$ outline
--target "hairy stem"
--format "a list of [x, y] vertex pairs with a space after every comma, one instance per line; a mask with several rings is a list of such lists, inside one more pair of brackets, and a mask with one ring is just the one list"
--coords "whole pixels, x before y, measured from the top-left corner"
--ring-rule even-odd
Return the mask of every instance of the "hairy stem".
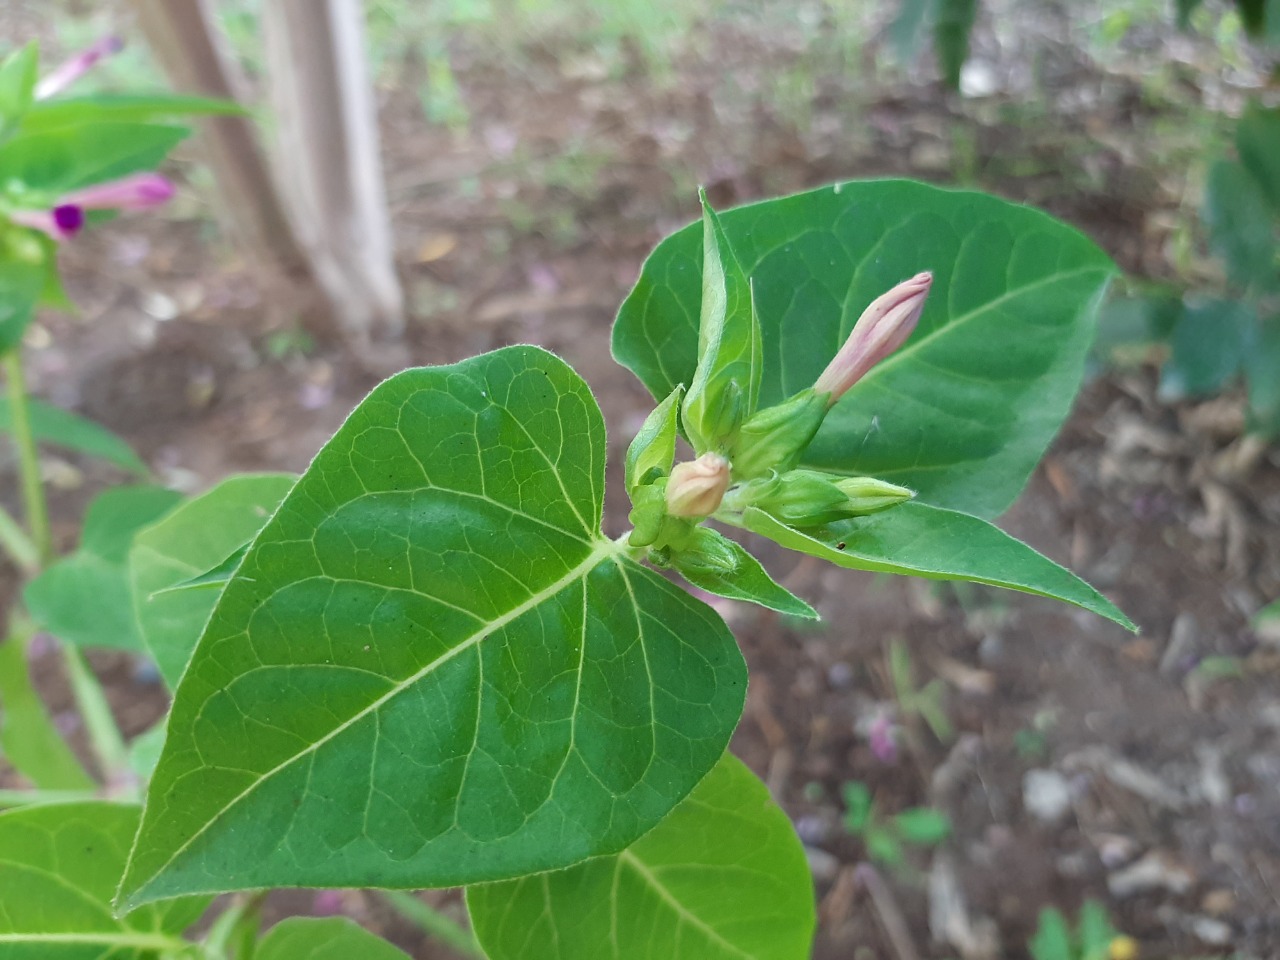
[[19, 348], [14, 348], [3, 355], [10, 407], [12, 437], [17, 451], [27, 525], [39, 562], [46, 563], [52, 556], [52, 541], [45, 498], [40, 473], [39, 462], [30, 420], [23, 367]]

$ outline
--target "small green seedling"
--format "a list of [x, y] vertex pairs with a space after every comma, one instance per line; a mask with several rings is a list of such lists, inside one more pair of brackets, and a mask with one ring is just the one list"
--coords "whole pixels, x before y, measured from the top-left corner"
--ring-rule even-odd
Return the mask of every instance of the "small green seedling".
[[886, 819], [877, 811], [871, 792], [865, 784], [851, 780], [842, 787], [846, 810], [842, 822], [848, 832], [862, 840], [868, 857], [874, 862], [899, 872], [906, 868], [909, 848], [930, 848], [942, 843], [951, 833], [951, 824], [945, 813], [926, 806], [909, 808]]

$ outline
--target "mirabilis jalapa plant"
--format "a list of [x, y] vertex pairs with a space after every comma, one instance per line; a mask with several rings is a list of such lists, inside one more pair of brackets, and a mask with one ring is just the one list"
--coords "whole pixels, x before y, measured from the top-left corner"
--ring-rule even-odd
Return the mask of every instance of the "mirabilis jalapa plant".
[[[723, 619], [655, 568], [670, 568], [701, 590], [812, 618], [813, 608], [778, 585], [740, 544], [706, 525], [709, 518], [850, 568], [988, 583], [1064, 600], [1130, 627], [1122, 614], [1088, 585], [987, 522], [1017, 495], [1078, 389], [1096, 306], [1115, 268], [1089, 240], [1042, 214], [989, 197], [898, 180], [846, 184], [716, 214], [704, 205], [702, 221], [664, 240], [648, 260], [615, 325], [614, 353], [660, 400], [625, 455], [632, 529], [604, 536], [604, 420], [585, 382], [559, 358], [533, 346], [513, 346], [448, 366], [404, 370], [363, 400], [301, 476], [239, 476], [137, 523], [122, 557], [134, 631], [175, 693], [154, 772], [140, 763], [146, 806], [97, 800], [23, 806], [0, 815], [0, 959], [94, 955], [240, 957], [397, 956], [396, 950], [347, 924], [288, 920], [256, 942], [251, 912], [232, 907], [195, 943], [179, 936], [218, 893], [290, 886], [414, 889], [463, 885], [478, 944], [490, 958], [800, 959], [808, 955], [815, 926], [812, 883], [801, 844], [764, 786], [725, 749], [744, 707], [747, 668]], [[681, 432], [695, 456], [676, 463]]]

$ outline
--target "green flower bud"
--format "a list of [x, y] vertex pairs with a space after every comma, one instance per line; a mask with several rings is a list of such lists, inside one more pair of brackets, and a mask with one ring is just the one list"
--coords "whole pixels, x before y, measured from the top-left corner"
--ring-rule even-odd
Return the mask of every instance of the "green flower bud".
[[849, 497], [849, 507], [854, 515], [866, 515], [878, 512], [914, 498], [916, 494], [910, 489], [870, 477], [848, 477], [836, 481], [836, 485]]
[[826, 396], [817, 394], [813, 389], [806, 389], [780, 404], [760, 411], [743, 423], [730, 454], [735, 480], [748, 480], [766, 475], [771, 471], [784, 473], [796, 466], [824, 420], [828, 408]]
[[667, 483], [667, 478], [660, 478], [654, 483], [638, 487], [632, 492], [633, 506], [628, 518], [633, 528], [628, 538], [628, 543], [635, 547], [647, 546], [655, 543], [660, 536], [667, 513], [665, 496]]
[[672, 552], [672, 560], [676, 568], [683, 573], [701, 573], [722, 576], [732, 575], [738, 567], [738, 556], [731, 543], [719, 533], [706, 527], [699, 526], [694, 530], [689, 543], [681, 549]]
[[777, 477], [775, 481], [763, 481], [744, 506], [755, 506], [790, 526], [799, 527], [818, 526], [872, 513], [889, 508], [915, 495], [908, 489], [867, 477], [846, 478], [808, 469], [796, 469]]

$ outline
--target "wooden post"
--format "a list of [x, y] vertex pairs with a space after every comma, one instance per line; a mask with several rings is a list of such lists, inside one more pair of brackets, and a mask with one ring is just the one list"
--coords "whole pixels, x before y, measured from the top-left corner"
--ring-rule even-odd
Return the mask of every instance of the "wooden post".
[[[272, 269], [295, 282], [311, 283], [311, 272], [308, 260], [287, 217], [250, 120], [239, 117], [219, 117], [202, 120], [203, 145], [220, 197], [217, 213], [249, 263]], [[141, 27], [155, 55], [176, 91], [240, 100], [244, 80], [219, 47], [206, 0], [133, 0]]]
[[295, 225], [320, 283], [328, 293], [342, 328], [352, 344], [366, 344], [371, 334], [398, 336], [403, 326], [403, 293], [394, 268], [393, 250], [380, 155], [375, 103], [365, 54], [363, 17], [360, 0], [268, 0], [261, 8], [267, 46], [271, 97], [278, 126], [278, 166]]

